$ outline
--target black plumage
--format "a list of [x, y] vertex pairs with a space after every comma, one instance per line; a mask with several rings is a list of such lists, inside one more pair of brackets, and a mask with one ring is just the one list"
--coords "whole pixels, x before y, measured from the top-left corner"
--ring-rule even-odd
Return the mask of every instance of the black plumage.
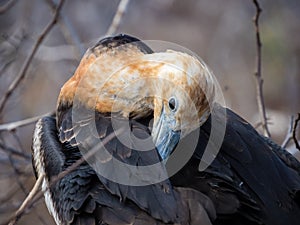
[[[226, 127], [225, 136], [220, 150], [213, 162], [203, 171], [199, 171], [199, 164], [211, 133], [211, 117], [201, 126], [197, 146], [191, 158], [183, 168], [170, 178], [156, 183], [142, 186], [126, 185], [114, 182], [96, 173], [93, 168], [104, 165], [113, 174], [113, 169], [110, 157], [92, 160], [81, 164], [74, 170], [52, 185], [52, 179], [82, 157], [81, 147], [88, 149], [94, 147], [99, 139], [103, 140], [114, 131], [112, 126], [111, 119], [122, 120], [122, 116], [112, 113], [91, 112], [86, 114], [79, 120], [73, 121], [73, 113], [74, 107], [71, 102], [61, 101], [58, 106], [56, 116], [42, 118], [36, 125], [33, 143], [33, 164], [37, 176], [45, 173], [44, 186], [48, 186], [49, 190], [45, 195], [47, 206], [58, 224], [188, 224], [245, 225], [256, 224], [277, 225], [286, 224], [295, 225], [299, 223], [300, 217], [300, 191], [299, 162], [288, 153], [268, 139], [263, 137], [247, 122], [230, 110], [226, 108]], [[161, 158], [154, 146], [150, 151], [141, 152], [122, 144], [116, 137], [105, 146], [113, 158], [130, 165], [144, 166], [160, 162]], [[151, 49], [137, 39], [125, 34], [101, 40], [91, 51], [105, 51], [127, 43], [134, 43], [143, 54], [153, 53]], [[151, 136], [151, 120], [153, 116], [151, 111], [142, 118], [129, 118], [130, 131], [136, 136], [142, 138], [147, 138]], [[217, 117], [222, 117], [224, 110], [221, 106], [215, 105], [213, 112]], [[90, 121], [95, 122], [97, 134], [90, 135]], [[189, 143], [188, 136], [183, 141], [187, 146]], [[166, 173], [165, 168], [161, 167], [161, 172]]]
[[[88, 163], [84, 163], [55, 183], [51, 185], [51, 180], [75, 162], [80, 159], [81, 154], [77, 146], [70, 146], [71, 139], [63, 143], [59, 139], [59, 133], [56, 128], [56, 121], [54, 117], [45, 117], [39, 121], [41, 145], [39, 149], [33, 149], [33, 157], [36, 162], [37, 159], [37, 150], [45, 163], [44, 166], [47, 182], [50, 189], [51, 200], [54, 204], [54, 209], [59, 219], [59, 223], [64, 224], [94, 224], [163, 224], [167, 223], [194, 224], [210, 224], [207, 214], [214, 220], [215, 212], [211, 200], [201, 193], [187, 188], [176, 188], [171, 186], [170, 181], [166, 180], [162, 182], [145, 186], [127, 186], [116, 183], [98, 175]], [[158, 153], [154, 150], [145, 154], [138, 151], [129, 151], [133, 152], [127, 158], [123, 158], [114, 150], [124, 151], [129, 150], [118, 148], [111, 149], [113, 155], [123, 161], [137, 165], [150, 164], [159, 159]], [[132, 129], [136, 129], [140, 133], [145, 132], [149, 135], [149, 129], [142, 124], [133, 121]], [[118, 140], [114, 138], [115, 145], [108, 145], [107, 148], [111, 146], [119, 146], [123, 148]], [[105, 123], [109, 125], [106, 129], [110, 130], [111, 123]], [[65, 116], [71, 117], [71, 113], [66, 113]], [[35, 170], [39, 170], [35, 165]], [[188, 218], [193, 214], [193, 218]]]
[[[193, 156], [181, 171], [171, 178], [172, 185], [176, 186], [191, 187], [209, 196], [214, 203], [218, 216], [214, 224], [298, 224], [300, 217], [300, 203], [299, 199], [300, 189], [300, 178], [296, 169], [299, 165], [299, 161], [283, 160], [283, 159], [292, 157], [287, 151], [275, 145], [272, 141], [261, 136], [251, 125], [229, 109], [226, 109], [226, 129], [225, 136], [220, 151], [215, 159], [209, 167], [204, 171], [198, 171], [200, 160], [209, 138], [211, 127], [211, 117], [201, 128], [197, 147]], [[213, 112], [217, 115], [222, 116], [223, 109], [218, 105]], [[285, 155], [290, 157], [278, 157], [281, 155]]]

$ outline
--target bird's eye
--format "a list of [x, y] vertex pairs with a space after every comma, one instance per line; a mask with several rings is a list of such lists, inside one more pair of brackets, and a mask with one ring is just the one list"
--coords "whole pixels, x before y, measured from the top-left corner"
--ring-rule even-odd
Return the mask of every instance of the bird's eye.
[[168, 105], [171, 111], [175, 112], [177, 109], [177, 102], [175, 98], [173, 97], [171, 97], [168, 102]]

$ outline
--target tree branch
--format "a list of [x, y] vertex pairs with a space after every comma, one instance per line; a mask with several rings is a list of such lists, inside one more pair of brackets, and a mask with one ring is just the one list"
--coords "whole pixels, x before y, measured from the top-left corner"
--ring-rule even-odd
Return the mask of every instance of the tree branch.
[[19, 127], [22, 127], [27, 125], [32, 124], [38, 121], [40, 118], [54, 114], [54, 112], [48, 112], [48, 113], [34, 117], [9, 123], [4, 124], [0, 124], [0, 131], [12, 131]]
[[34, 197], [38, 192], [40, 186], [44, 178], [44, 174], [37, 179], [37, 180], [34, 186], [27, 197], [25, 199], [22, 203], [18, 210], [16, 211], [15, 216], [9, 223], [9, 225], [14, 225], [19, 219], [23, 213], [27, 205], [31, 202]]
[[[79, 36], [77, 31], [74, 28], [71, 22], [67, 16], [61, 13], [59, 16], [59, 25], [63, 35], [66, 41], [73, 46], [75, 46], [76, 56], [76, 60], [79, 60], [81, 56], [85, 53], [85, 49]], [[50, 7], [54, 14], [57, 4], [58, 0], [46, 0], [47, 3]]]
[[117, 10], [109, 28], [108, 29], [105, 35], [105, 36], [109, 36], [115, 34], [115, 33], [119, 26], [124, 13], [130, 0], [120, 0]]
[[0, 14], [3, 14], [4, 13], [12, 7], [16, 2], [15, 0], [9, 0], [7, 3], [0, 7]]
[[24, 158], [26, 160], [30, 160], [31, 158], [30, 154], [27, 154], [23, 152], [21, 152], [13, 148], [6, 146], [5, 145], [5, 144], [0, 141], [0, 148], [4, 150], [5, 151], [7, 152], [5, 153], [10, 153], [10, 154], [18, 156]]
[[292, 136], [296, 147], [300, 152], [300, 147], [299, 143], [297, 139], [296, 131], [297, 129], [298, 123], [300, 120], [300, 113], [298, 113], [298, 116], [296, 120], [295, 121], [293, 129]]
[[292, 136], [293, 132], [294, 118], [294, 117], [292, 114], [290, 121], [290, 125], [288, 129], [288, 131], [284, 140], [281, 145], [282, 148], [286, 148], [288, 144], [290, 141], [291, 139], [292, 141], [293, 135]]
[[261, 48], [262, 46], [260, 37], [259, 24], [259, 18], [262, 11], [259, 4], [257, 0], [253, 0], [254, 5], [255, 3], [256, 10], [256, 14], [253, 20], [254, 20], [255, 29], [256, 37], [256, 48], [257, 52], [256, 61], [256, 70], [254, 74], [255, 75], [256, 85], [256, 95], [258, 107], [261, 119], [263, 131], [265, 136], [270, 137], [270, 133], [268, 129], [266, 112], [263, 94], [263, 81], [261, 73]]
[[31, 52], [22, 67], [18, 75], [17, 76], [10, 85], [7, 91], [1, 99], [0, 102], [0, 113], [2, 113], [4, 107], [8, 99], [20, 83], [25, 77], [27, 71], [34, 57], [34, 56], [38, 49], [40, 45], [56, 23], [57, 21], [58, 16], [61, 9], [65, 0], [60, 0], [59, 4], [57, 6], [56, 10], [52, 19], [38, 38]]

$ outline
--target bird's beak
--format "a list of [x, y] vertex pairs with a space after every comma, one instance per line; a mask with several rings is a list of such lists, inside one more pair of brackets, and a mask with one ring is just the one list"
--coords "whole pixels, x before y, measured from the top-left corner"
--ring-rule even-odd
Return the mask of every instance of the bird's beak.
[[176, 123], [175, 119], [171, 117], [166, 115], [166, 114], [163, 108], [160, 117], [155, 121], [154, 121], [152, 133], [153, 139], [156, 147], [160, 155], [163, 160], [166, 160], [175, 148], [177, 145], [180, 139], [180, 131], [175, 131], [172, 129]]

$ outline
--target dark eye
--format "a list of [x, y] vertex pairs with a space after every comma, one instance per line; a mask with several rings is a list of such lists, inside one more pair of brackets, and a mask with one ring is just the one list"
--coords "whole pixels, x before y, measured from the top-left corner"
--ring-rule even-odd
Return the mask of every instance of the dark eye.
[[171, 111], [176, 111], [177, 109], [177, 102], [175, 98], [173, 97], [171, 97], [168, 102], [168, 105]]

